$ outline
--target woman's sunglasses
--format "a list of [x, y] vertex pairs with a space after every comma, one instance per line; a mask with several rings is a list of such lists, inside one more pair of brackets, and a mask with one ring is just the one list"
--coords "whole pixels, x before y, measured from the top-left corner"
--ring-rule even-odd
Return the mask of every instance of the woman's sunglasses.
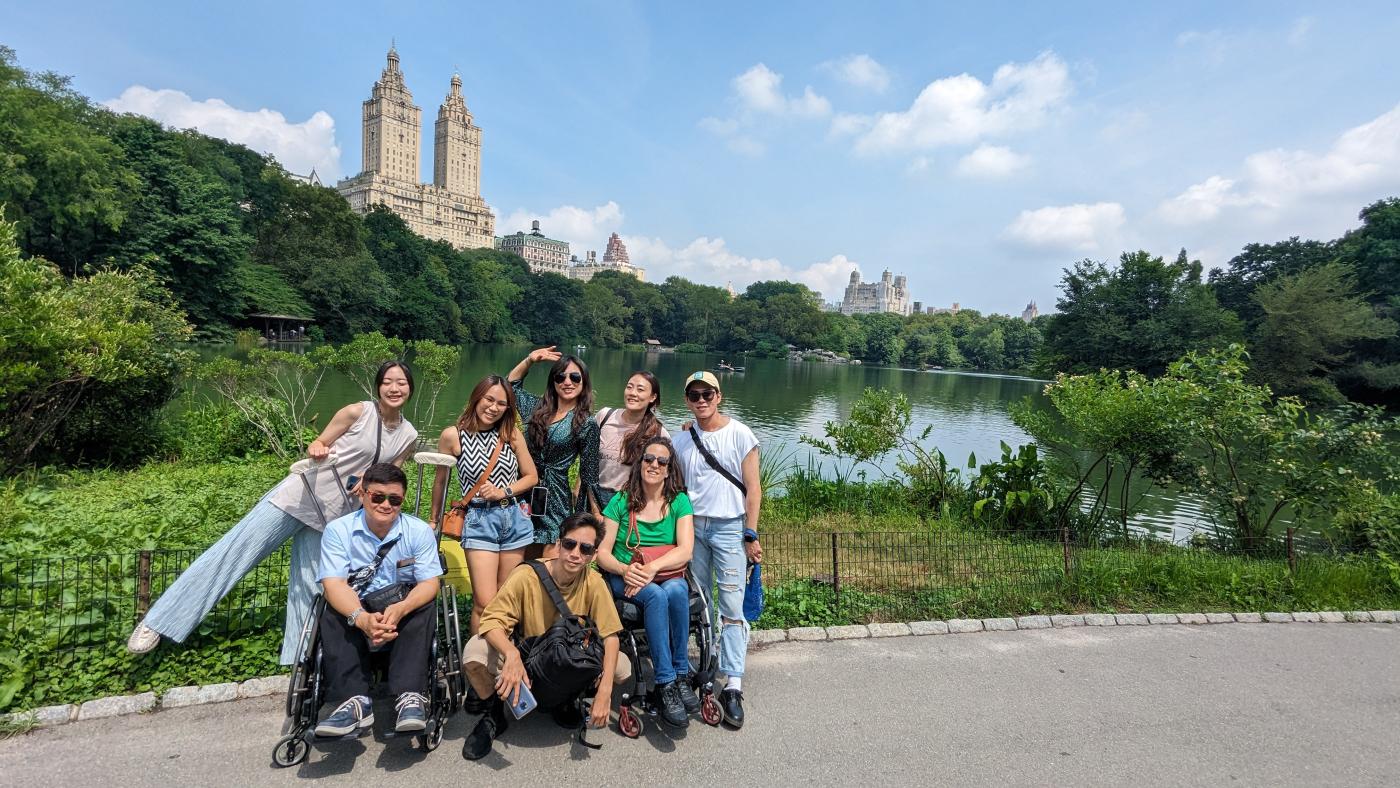
[[595, 544], [586, 542], [581, 542], [572, 538], [565, 537], [560, 540], [560, 545], [563, 551], [568, 552], [578, 549], [583, 556], [590, 556], [595, 553], [597, 548]]
[[693, 403], [703, 400], [709, 402], [713, 400], [716, 392], [712, 389], [707, 388], [705, 389], [690, 390], [686, 392], [686, 396], [689, 401]]
[[643, 455], [641, 459], [643, 463], [655, 463], [662, 467], [667, 467], [670, 463], [670, 458], [665, 456], [659, 456], [648, 453]]
[[556, 383], [562, 383], [567, 379], [571, 382], [577, 384], [582, 381], [582, 374], [579, 372], [571, 372], [567, 373], [558, 373], [554, 375], [553, 380]]
[[404, 496], [395, 494], [390, 494], [376, 492], [368, 494], [372, 504], [382, 504], [387, 500], [390, 505], [394, 507], [400, 507], [404, 500]]

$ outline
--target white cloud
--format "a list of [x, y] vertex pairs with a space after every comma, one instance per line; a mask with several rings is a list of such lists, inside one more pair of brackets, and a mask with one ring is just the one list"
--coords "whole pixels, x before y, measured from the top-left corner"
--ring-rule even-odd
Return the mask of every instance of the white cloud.
[[727, 147], [732, 151], [744, 155], [754, 157], [760, 156], [766, 152], [766, 146], [761, 142], [749, 137], [740, 135], [732, 137], [727, 141]]
[[912, 176], [921, 174], [929, 170], [932, 165], [932, 160], [926, 156], [918, 156], [913, 159], [906, 168], [906, 174]]
[[1125, 221], [1124, 209], [1119, 203], [1101, 202], [1093, 204], [1077, 204], [1062, 206], [1049, 206], [1034, 210], [1022, 211], [1006, 230], [1007, 237], [1029, 247], [1090, 252], [1108, 248]]
[[839, 80], [856, 87], [878, 93], [883, 93], [889, 88], [890, 76], [886, 68], [866, 54], [849, 55], [836, 61], [829, 61], [821, 65], [821, 69], [830, 72]]
[[1218, 219], [1231, 208], [1249, 208], [1254, 218], [1267, 218], [1295, 208], [1330, 208], [1339, 203], [1355, 207], [1356, 203], [1400, 188], [1400, 104], [1373, 120], [1343, 132], [1325, 153], [1278, 149], [1251, 154], [1244, 160], [1238, 178], [1214, 175], [1159, 205], [1158, 212], [1164, 220], [1177, 224], [1195, 224]]
[[832, 109], [828, 100], [814, 92], [808, 85], [800, 96], [791, 98], [784, 96], [782, 92], [782, 75], [771, 70], [763, 63], [758, 63], [732, 80], [733, 89], [742, 107], [755, 112], [774, 114], [789, 114], [812, 117], [829, 114]]
[[1044, 123], [1049, 114], [1063, 105], [1072, 91], [1067, 65], [1052, 52], [1047, 52], [1028, 63], [1007, 63], [998, 68], [989, 84], [966, 73], [934, 81], [924, 88], [907, 111], [878, 114], [871, 122], [871, 127], [855, 144], [859, 153], [928, 149], [944, 145], [973, 143], [985, 137], [1011, 134], [1035, 128]]
[[504, 235], [522, 231], [529, 232], [533, 220], [540, 220], [541, 232], [548, 237], [569, 242], [571, 253], [583, 259], [587, 250], [603, 251], [608, 235], [620, 229], [624, 219], [623, 211], [615, 201], [610, 201], [605, 204], [589, 209], [568, 205], [557, 207], [545, 214], [519, 209], [497, 222], [497, 231]]
[[319, 110], [302, 123], [291, 123], [279, 112], [265, 108], [254, 111], [238, 109], [219, 99], [196, 101], [183, 92], [169, 89], [154, 90], [140, 85], [134, 85], [104, 104], [115, 112], [140, 114], [177, 128], [194, 128], [205, 134], [226, 139], [272, 155], [290, 172], [306, 175], [314, 168], [325, 183], [332, 183], [340, 174], [340, 146], [336, 143], [334, 119], [327, 113]]
[[873, 124], [873, 119], [867, 116], [844, 113], [837, 113], [831, 121], [830, 132], [833, 136], [853, 136], [867, 131]]
[[623, 236], [632, 261], [646, 268], [648, 281], [660, 283], [670, 276], [680, 276], [698, 283], [722, 287], [731, 282], [736, 292], [741, 292], [750, 284], [757, 281], [779, 279], [802, 283], [821, 293], [829, 300], [842, 292], [852, 269], [859, 267], [842, 255], [801, 268], [793, 268], [774, 258], [754, 258], [746, 257], [731, 250], [723, 238], [698, 237], [682, 248], [674, 248], [661, 239], [643, 236]]
[[1029, 166], [1030, 157], [1013, 151], [1005, 147], [984, 144], [962, 158], [956, 168], [956, 173], [961, 176], [970, 178], [993, 179], [1005, 178]]

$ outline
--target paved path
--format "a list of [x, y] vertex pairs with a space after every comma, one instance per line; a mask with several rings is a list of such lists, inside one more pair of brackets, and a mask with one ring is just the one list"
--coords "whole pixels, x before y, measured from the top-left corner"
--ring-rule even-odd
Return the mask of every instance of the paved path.
[[280, 699], [259, 699], [72, 724], [0, 742], [0, 784], [32, 786], [294, 785], [315, 777], [326, 785], [372, 785], [397, 772], [419, 786], [464, 784], [517, 785], [840, 785], [879, 783], [898, 785], [1398, 785], [1400, 777], [1400, 626], [1359, 624], [1254, 625], [1062, 629], [774, 645], [750, 657], [748, 724], [740, 733], [711, 729], [697, 722], [673, 738], [651, 726], [641, 740], [630, 741], [611, 731], [593, 734], [605, 747], [594, 753], [569, 744], [567, 733], [541, 718], [514, 725], [487, 760], [469, 764], [458, 756], [467, 721], [458, 716], [439, 751], [424, 755], [384, 735], [317, 745], [306, 763], [287, 771], [270, 767], [270, 751], [282, 723]]

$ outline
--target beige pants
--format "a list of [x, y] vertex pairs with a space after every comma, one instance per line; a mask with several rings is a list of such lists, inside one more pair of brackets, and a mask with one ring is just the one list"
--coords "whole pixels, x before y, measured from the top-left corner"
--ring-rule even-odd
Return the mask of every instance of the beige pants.
[[[504, 654], [494, 649], [481, 635], [470, 637], [464, 649], [463, 665], [469, 679], [480, 698], [490, 698], [495, 692], [495, 680], [504, 664]], [[613, 677], [614, 684], [621, 684], [631, 677], [632, 667], [628, 656], [619, 651]]]

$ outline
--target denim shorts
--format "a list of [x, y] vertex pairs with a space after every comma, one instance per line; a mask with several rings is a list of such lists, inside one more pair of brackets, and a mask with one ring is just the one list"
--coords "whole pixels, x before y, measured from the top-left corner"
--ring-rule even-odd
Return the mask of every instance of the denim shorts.
[[484, 508], [468, 507], [461, 542], [464, 550], [485, 550], [496, 552], [520, 549], [534, 543], [534, 528], [523, 504], [508, 506], [492, 506]]

